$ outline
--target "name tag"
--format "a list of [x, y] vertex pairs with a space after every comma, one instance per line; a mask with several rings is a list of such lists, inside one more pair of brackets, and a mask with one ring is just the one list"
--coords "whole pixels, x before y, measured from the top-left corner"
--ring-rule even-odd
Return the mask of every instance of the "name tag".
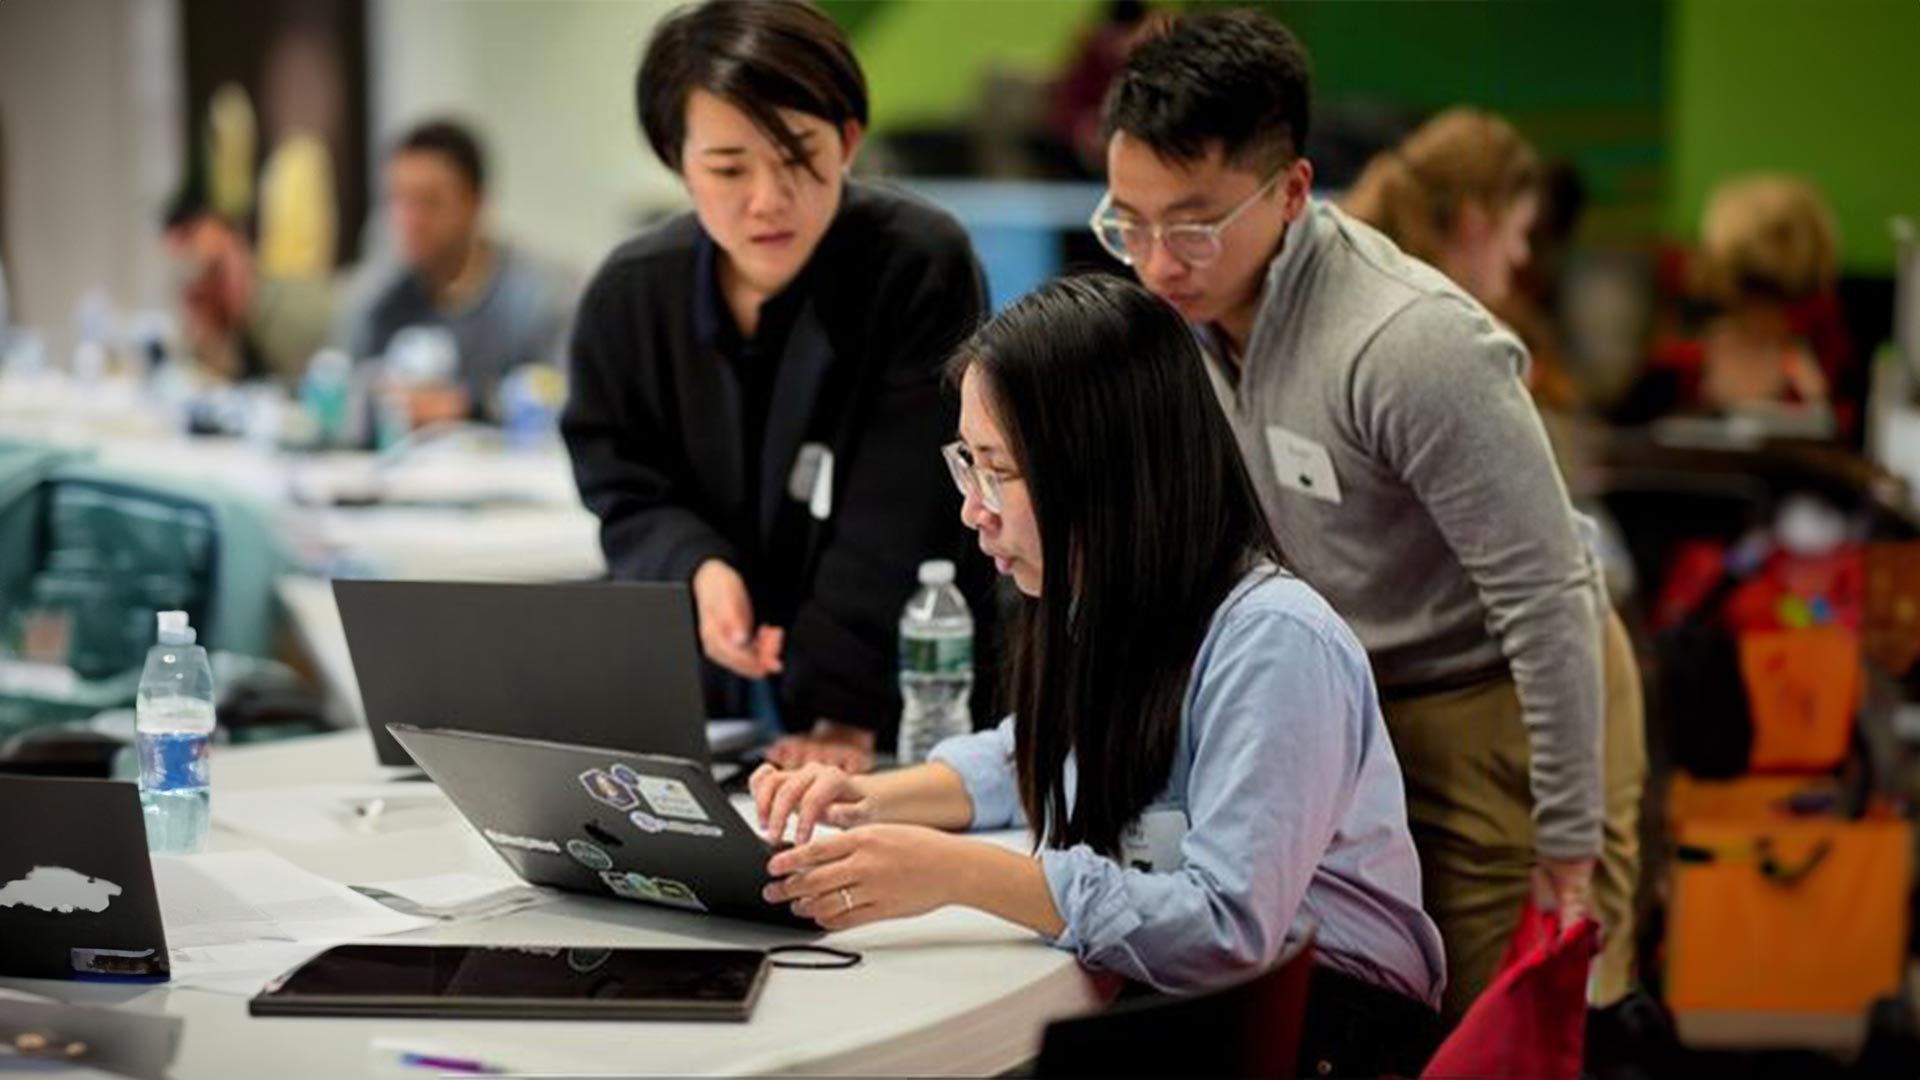
[[1277, 426], [1267, 426], [1266, 433], [1277, 481], [1286, 489], [1337, 505], [1342, 502], [1342, 495], [1329, 453], [1325, 446]]
[[816, 520], [825, 521], [831, 516], [833, 493], [833, 454], [829, 447], [820, 443], [806, 443], [800, 449], [789, 477], [788, 492], [790, 498], [807, 504], [809, 512]]
[[1186, 811], [1176, 807], [1164, 807], [1145, 810], [1138, 819], [1124, 830], [1121, 839], [1122, 862], [1126, 868], [1157, 873], [1169, 873], [1180, 869], [1184, 862], [1181, 848], [1188, 826]]

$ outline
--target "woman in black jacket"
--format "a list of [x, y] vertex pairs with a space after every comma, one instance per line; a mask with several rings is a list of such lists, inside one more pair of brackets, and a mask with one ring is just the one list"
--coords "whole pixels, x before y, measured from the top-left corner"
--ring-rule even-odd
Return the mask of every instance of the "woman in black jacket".
[[[939, 386], [944, 358], [985, 316], [984, 282], [963, 231], [948, 215], [895, 191], [845, 178], [868, 120], [864, 76], [838, 27], [810, 3], [713, 0], [672, 13], [652, 35], [636, 81], [640, 121], [655, 155], [682, 178], [695, 209], [644, 231], [611, 253], [583, 297], [572, 340], [572, 391], [561, 423], [585, 504], [601, 519], [602, 546], [615, 579], [692, 582], [713, 715], [765, 714], [773, 701], [788, 733], [770, 755], [784, 765], [820, 760], [864, 769], [898, 723], [895, 629], [920, 561], [969, 552], [938, 450], [956, 427], [956, 407]], [[962, 562], [961, 579], [982, 629], [991, 621], [991, 570], [975, 552]]]

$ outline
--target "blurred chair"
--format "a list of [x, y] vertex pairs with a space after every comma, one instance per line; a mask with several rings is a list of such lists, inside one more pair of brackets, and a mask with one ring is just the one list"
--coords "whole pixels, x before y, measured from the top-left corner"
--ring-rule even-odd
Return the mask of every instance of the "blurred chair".
[[1295, 1075], [1299, 1062], [1312, 961], [1312, 933], [1291, 944], [1274, 966], [1259, 975], [1221, 989], [1184, 997], [1157, 996], [1122, 1001], [1096, 1014], [1057, 1021], [1046, 1027], [1035, 1075], [1042, 1078], [1101, 1077], [1289, 1077]]
[[274, 643], [273, 580], [290, 562], [264, 515], [246, 502], [204, 489], [76, 460], [73, 455], [18, 446], [0, 448], [0, 738], [14, 737], [0, 760], [93, 761], [98, 752], [86, 738], [65, 746], [34, 745], [37, 738], [65, 738], [63, 725], [83, 723], [102, 711], [132, 705], [144, 657], [154, 638], [154, 611], [184, 609], [209, 650], [269, 657]]

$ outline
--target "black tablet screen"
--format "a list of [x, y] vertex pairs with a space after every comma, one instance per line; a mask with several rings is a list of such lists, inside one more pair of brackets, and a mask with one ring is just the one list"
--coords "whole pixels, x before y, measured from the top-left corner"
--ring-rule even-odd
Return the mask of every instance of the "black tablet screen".
[[761, 951], [737, 949], [637, 949], [523, 946], [349, 945], [334, 948], [304, 964], [266, 997], [421, 999], [431, 1000], [478, 999], [613, 1000], [639, 1002], [736, 1003], [746, 1001], [767, 958]]

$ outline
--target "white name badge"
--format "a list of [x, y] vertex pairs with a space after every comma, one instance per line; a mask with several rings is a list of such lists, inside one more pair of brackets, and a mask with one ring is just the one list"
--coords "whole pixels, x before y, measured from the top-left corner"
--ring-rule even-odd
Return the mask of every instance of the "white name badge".
[[1180, 869], [1184, 862], [1181, 846], [1187, 831], [1188, 824], [1185, 810], [1175, 807], [1164, 807], [1145, 810], [1138, 819], [1124, 830], [1121, 839], [1122, 862], [1126, 868], [1158, 873], [1169, 873]]
[[1342, 503], [1342, 495], [1327, 447], [1278, 426], [1267, 426], [1266, 433], [1277, 481], [1286, 489], [1334, 504]]
[[833, 454], [829, 447], [820, 443], [807, 443], [800, 448], [788, 482], [788, 495], [795, 500], [807, 503], [810, 514], [817, 520], [825, 521], [831, 516], [833, 493]]

